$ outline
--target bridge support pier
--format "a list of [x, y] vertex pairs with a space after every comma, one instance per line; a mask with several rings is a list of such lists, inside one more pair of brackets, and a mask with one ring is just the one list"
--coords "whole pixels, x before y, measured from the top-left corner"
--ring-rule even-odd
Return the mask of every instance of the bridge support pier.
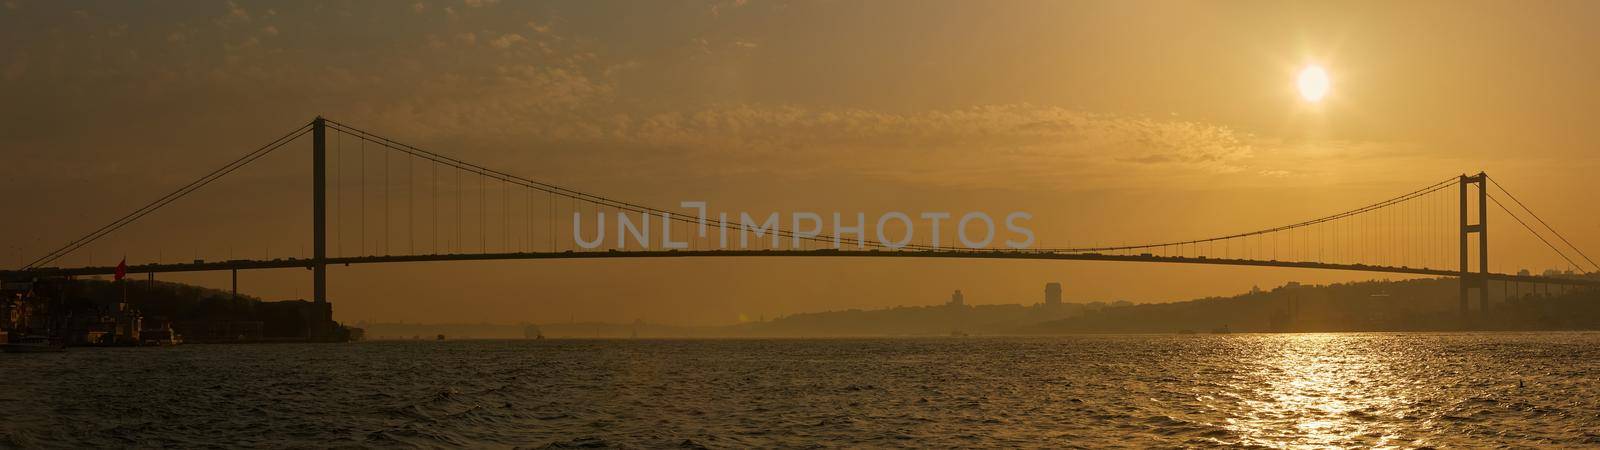
[[325, 154], [326, 150], [325, 139], [325, 119], [318, 115], [313, 122], [313, 224], [313, 235], [314, 247], [312, 259], [313, 283], [313, 302], [320, 304], [326, 302], [326, 187]]
[[[1487, 204], [1487, 176], [1483, 171], [1475, 175], [1460, 175], [1460, 238], [1459, 242], [1460, 272], [1460, 310], [1464, 323], [1470, 323], [1471, 319], [1469, 300], [1471, 290], [1475, 289], [1479, 294], [1479, 305], [1480, 317], [1485, 317], [1489, 306], [1488, 273]], [[1472, 274], [1469, 255], [1469, 235], [1477, 233], [1478, 253], [1478, 273]], [[1476, 185], [1477, 193], [1477, 224], [1469, 223], [1469, 185]]]

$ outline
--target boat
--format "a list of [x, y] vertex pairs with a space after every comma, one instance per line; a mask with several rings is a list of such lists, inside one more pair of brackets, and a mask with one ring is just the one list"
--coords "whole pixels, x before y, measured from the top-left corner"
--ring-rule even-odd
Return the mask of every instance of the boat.
[[147, 346], [173, 346], [182, 344], [182, 340], [181, 336], [169, 328], [157, 330], [147, 330], [143, 332], [144, 338], [143, 344]]
[[59, 352], [65, 351], [65, 344], [58, 338], [51, 338], [46, 336], [32, 335], [24, 336], [13, 342], [4, 344], [3, 350], [8, 353], [36, 353]]

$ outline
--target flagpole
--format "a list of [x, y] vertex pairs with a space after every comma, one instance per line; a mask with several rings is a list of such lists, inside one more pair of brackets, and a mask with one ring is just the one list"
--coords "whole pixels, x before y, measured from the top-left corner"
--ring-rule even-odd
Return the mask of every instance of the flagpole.
[[114, 277], [114, 281], [121, 284], [122, 290], [122, 303], [127, 304], [127, 283], [125, 279], [126, 277], [126, 257], [124, 255], [115, 270]]

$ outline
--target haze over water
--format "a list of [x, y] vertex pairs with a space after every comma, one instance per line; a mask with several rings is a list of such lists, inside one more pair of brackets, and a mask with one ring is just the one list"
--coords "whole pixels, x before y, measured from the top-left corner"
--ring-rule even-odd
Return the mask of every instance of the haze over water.
[[163, 349], [91, 349], [5, 360], [0, 376], [17, 384], [0, 393], [6, 411], [30, 411], [0, 422], [0, 446], [77, 448], [222, 445], [243, 447], [416, 446], [528, 447], [597, 446], [646, 447], [696, 446], [738, 448], [812, 445], [918, 447], [1135, 447], [1234, 445], [1275, 447], [1376, 446], [1600, 446], [1600, 405], [1593, 380], [1600, 369], [1600, 333], [1391, 334], [1127, 335], [1013, 338], [766, 340], [604, 340], [367, 342], [349, 345], [193, 346]]

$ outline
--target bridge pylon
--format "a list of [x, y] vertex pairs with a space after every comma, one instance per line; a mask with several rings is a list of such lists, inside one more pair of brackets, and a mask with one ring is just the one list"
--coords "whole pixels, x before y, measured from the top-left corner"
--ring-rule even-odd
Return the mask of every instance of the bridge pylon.
[[313, 254], [311, 263], [313, 274], [313, 302], [323, 305], [326, 301], [326, 160], [326, 126], [324, 117], [318, 116], [313, 121], [312, 177], [313, 181]]
[[[1488, 179], [1486, 174], [1480, 171], [1477, 175], [1461, 175], [1459, 179], [1460, 193], [1460, 238], [1459, 242], [1460, 266], [1460, 306], [1463, 322], [1470, 322], [1470, 290], [1476, 289], [1479, 295], [1479, 310], [1481, 315], [1486, 315], [1489, 306], [1488, 293], [1489, 248], [1487, 234], [1487, 219], [1488, 215], [1487, 200]], [[1478, 273], [1471, 272], [1469, 249], [1469, 237], [1476, 233], [1478, 248]], [[1477, 197], [1477, 224], [1469, 223], [1469, 185], [1476, 185]]]

